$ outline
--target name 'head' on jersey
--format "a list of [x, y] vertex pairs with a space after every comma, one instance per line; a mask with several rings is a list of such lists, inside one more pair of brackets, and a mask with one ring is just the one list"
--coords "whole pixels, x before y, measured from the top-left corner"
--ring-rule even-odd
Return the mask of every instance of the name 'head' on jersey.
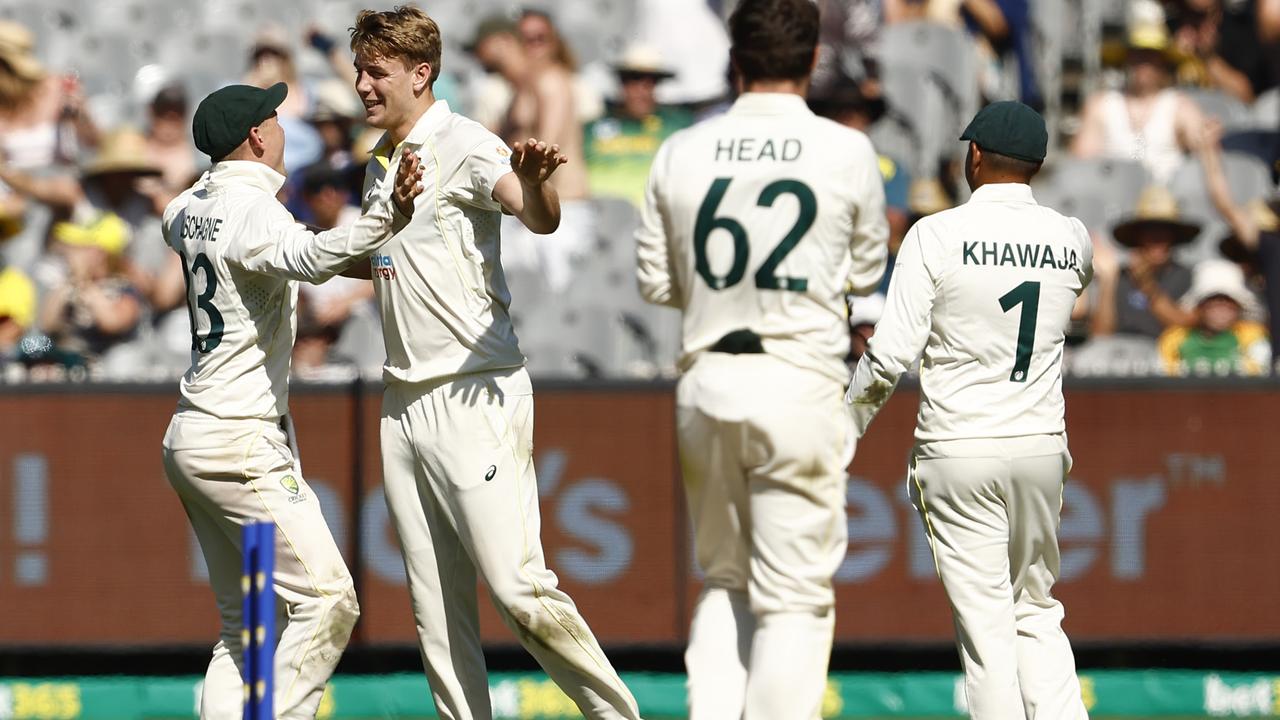
[[647, 300], [683, 309], [682, 369], [731, 332], [747, 331], [759, 337], [765, 352], [843, 380], [847, 374], [842, 361], [848, 350], [846, 290], [864, 294], [873, 290], [883, 275], [888, 232], [877, 156], [865, 134], [814, 115], [804, 101], [816, 57], [819, 24], [818, 7], [810, 0], [743, 0], [729, 19], [730, 61], [739, 97], [726, 113], [675, 134], [660, 148], [651, 169], [638, 245], [640, 288]]

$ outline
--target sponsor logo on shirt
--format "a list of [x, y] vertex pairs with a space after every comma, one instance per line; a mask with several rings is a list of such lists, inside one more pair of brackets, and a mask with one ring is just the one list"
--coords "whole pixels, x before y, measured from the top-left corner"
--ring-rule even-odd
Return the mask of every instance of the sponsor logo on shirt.
[[391, 256], [382, 254], [376, 254], [371, 257], [372, 274], [374, 278], [379, 278], [385, 280], [394, 280], [398, 277]]

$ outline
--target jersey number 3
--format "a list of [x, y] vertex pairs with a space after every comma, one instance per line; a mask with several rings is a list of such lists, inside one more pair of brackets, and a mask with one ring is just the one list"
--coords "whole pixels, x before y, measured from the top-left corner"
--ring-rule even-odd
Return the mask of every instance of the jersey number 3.
[[[224, 330], [224, 318], [211, 301], [217, 291], [217, 278], [211, 261], [205, 253], [197, 253], [188, 270], [188, 260], [185, 253], [179, 253], [182, 261], [182, 269], [187, 291], [188, 308], [192, 337], [192, 349], [202, 353], [208, 353], [220, 344]], [[209, 317], [209, 333], [202, 338], [198, 334], [195, 312], [197, 308]], [[193, 274], [197, 271], [201, 271], [205, 279], [205, 289], [199, 296], [193, 295]]]
[[[722, 290], [738, 284], [745, 274], [749, 256], [748, 233], [741, 223], [730, 217], [716, 217], [716, 212], [733, 178], [716, 178], [699, 208], [693, 238], [696, 271], [713, 290]], [[755, 274], [756, 288], [802, 292], [807, 291], [807, 278], [777, 277], [777, 268], [813, 225], [817, 212], [817, 200], [810, 187], [797, 180], [778, 180], [765, 187], [757, 200], [758, 206], [771, 207], [779, 197], [785, 194], [793, 195], [799, 201], [799, 214], [793, 226]], [[733, 261], [726, 276], [716, 276], [711, 269], [707, 254], [708, 236], [716, 229], [726, 230], [733, 238]]]
[[1040, 281], [1025, 281], [998, 299], [1002, 310], [1007, 313], [1018, 305], [1022, 306], [1020, 317], [1014, 365], [1009, 379], [1013, 382], [1026, 382], [1031, 360], [1034, 342], [1040, 293]]

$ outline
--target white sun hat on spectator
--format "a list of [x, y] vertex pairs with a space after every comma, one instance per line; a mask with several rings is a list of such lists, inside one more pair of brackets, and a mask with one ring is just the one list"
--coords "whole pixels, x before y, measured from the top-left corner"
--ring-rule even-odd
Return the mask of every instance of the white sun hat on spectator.
[[660, 80], [674, 77], [675, 73], [664, 65], [661, 53], [657, 48], [649, 44], [641, 42], [634, 42], [628, 46], [613, 67], [614, 71], [621, 76], [653, 77]]
[[1209, 298], [1217, 296], [1224, 296], [1233, 300], [1240, 305], [1246, 316], [1256, 316], [1258, 309], [1256, 297], [1246, 284], [1243, 272], [1237, 264], [1226, 260], [1216, 259], [1208, 259], [1197, 264], [1193, 271], [1192, 285], [1181, 301], [1183, 306], [1188, 309], [1193, 309]]

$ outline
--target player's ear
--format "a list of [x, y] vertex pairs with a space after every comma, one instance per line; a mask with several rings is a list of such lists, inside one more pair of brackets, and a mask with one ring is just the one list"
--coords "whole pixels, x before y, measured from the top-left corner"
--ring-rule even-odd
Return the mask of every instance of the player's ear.
[[429, 88], [430, 80], [433, 70], [432, 66], [427, 63], [419, 63], [413, 70], [413, 88], [415, 93], [420, 93], [424, 92]]
[[250, 149], [256, 157], [262, 157], [265, 153], [265, 142], [259, 128], [256, 126], [250, 129], [247, 139]]

